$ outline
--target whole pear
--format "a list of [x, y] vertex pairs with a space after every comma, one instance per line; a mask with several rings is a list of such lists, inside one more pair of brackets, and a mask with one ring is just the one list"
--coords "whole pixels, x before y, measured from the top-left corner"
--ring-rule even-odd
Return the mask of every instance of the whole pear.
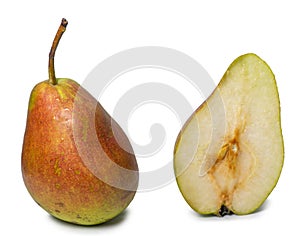
[[134, 153], [129, 141], [121, 128], [110, 116], [91, 94], [73, 80], [63, 78], [59, 79], [55, 78], [54, 63], [54, 56], [58, 43], [68, 24], [67, 20], [63, 19], [54, 40], [49, 56], [49, 79], [38, 84], [32, 90], [29, 103], [26, 128], [24, 138], [22, 154], [22, 171], [24, 183], [33, 199], [44, 209], [56, 218], [69, 222], [82, 225], [91, 225], [103, 223], [117, 216], [127, 207], [134, 197], [138, 184], [138, 168]]

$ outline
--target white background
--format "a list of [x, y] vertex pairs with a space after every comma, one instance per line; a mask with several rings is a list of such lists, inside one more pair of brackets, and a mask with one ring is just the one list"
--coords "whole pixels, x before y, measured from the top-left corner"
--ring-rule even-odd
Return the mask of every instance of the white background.
[[[14, 1], [0, 2], [0, 74], [1, 86], [0, 101], [1, 105], [0, 140], [1, 149], [0, 174], [1, 187], [0, 198], [1, 209], [0, 220], [0, 235], [15, 235], [19, 233], [27, 235], [156, 235], [168, 234], [203, 235], [207, 234], [238, 235], [266, 234], [296, 232], [300, 210], [299, 199], [300, 162], [299, 153], [299, 105], [300, 97], [299, 88], [300, 18], [298, 1], [263, 1], [259, 0], [245, 1], [187, 1], [155, 1], [117, 1], [113, 0], [107, 1]], [[104, 59], [123, 50], [140, 46], [162, 46], [176, 49], [192, 57], [200, 63], [217, 83], [231, 62], [240, 55], [249, 52], [255, 52], [268, 63], [276, 76], [281, 101], [283, 134], [285, 142], [285, 162], [282, 174], [277, 186], [261, 209], [255, 213], [247, 216], [203, 217], [192, 211], [183, 199], [174, 180], [169, 184], [154, 191], [139, 192], [126, 211], [119, 217], [109, 223], [93, 227], [82, 227], [61, 222], [51, 217], [32, 200], [24, 186], [20, 171], [21, 150], [26, 119], [29, 94], [35, 84], [47, 78], [48, 53], [55, 33], [62, 17], [68, 18], [69, 24], [68, 28], [60, 43], [56, 56], [56, 73], [58, 77], [69, 77], [81, 83], [92, 69]], [[130, 130], [134, 138], [147, 143], [149, 130], [140, 130], [143, 116], [137, 113], [132, 119]], [[149, 79], [149, 73], [162, 81], [166, 71], [148, 70], [132, 73], [132, 77], [138, 76], [142, 82], [144, 77]], [[113, 96], [123, 91], [116, 91], [117, 86], [110, 89], [110, 95], [103, 96], [103, 106], [109, 111], [113, 111]], [[173, 145], [167, 145], [165, 151], [156, 155], [163, 160], [161, 164], [172, 160]], [[173, 142], [181, 127], [174, 121], [174, 128], [167, 127], [169, 144]], [[202, 101], [198, 99], [198, 105], [190, 95], [191, 103], [195, 109]], [[152, 161], [154, 169], [159, 163], [156, 159]], [[120, 80], [124, 82], [129, 75], [124, 75]], [[168, 73], [171, 79], [179, 76]], [[156, 116], [163, 123], [165, 118]], [[143, 171], [147, 168], [140, 161]], [[148, 111], [155, 112], [155, 106]], [[174, 117], [166, 112], [167, 116]]]

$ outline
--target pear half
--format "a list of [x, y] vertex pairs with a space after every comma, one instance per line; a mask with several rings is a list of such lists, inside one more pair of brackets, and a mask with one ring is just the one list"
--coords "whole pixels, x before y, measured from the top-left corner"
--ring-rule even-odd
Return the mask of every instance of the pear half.
[[209, 97], [192, 115], [181, 130], [176, 142], [174, 152], [174, 169], [178, 186], [185, 200], [195, 211], [201, 214], [213, 214], [221, 216], [232, 213], [240, 215], [251, 213], [261, 206], [276, 185], [282, 169], [284, 157], [284, 150], [280, 119], [280, 103], [275, 78], [269, 66], [255, 54], [247, 54], [239, 57], [231, 64], [217, 87]]

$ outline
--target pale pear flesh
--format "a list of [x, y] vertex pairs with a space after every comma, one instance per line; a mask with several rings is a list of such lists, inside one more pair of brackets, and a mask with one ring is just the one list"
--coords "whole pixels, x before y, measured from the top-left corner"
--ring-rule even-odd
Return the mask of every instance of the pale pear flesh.
[[279, 178], [283, 164], [284, 155], [283, 142], [280, 119], [280, 102], [275, 78], [270, 68], [264, 61], [254, 54], [246, 54], [236, 59], [229, 67], [216, 89], [211, 95], [193, 114], [183, 127], [176, 141], [174, 152], [174, 169], [178, 186], [187, 203], [196, 211], [202, 214], [212, 214], [221, 215], [232, 212], [236, 214], [248, 214], [258, 209], [274, 188]]

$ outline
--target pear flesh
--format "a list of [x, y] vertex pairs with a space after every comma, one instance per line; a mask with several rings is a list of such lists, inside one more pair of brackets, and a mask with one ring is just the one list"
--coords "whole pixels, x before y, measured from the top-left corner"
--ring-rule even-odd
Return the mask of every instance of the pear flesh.
[[178, 186], [187, 203], [197, 212], [203, 214], [211, 214], [222, 215], [234, 213], [239, 215], [248, 214], [259, 208], [274, 188], [279, 178], [283, 164], [284, 154], [280, 120], [280, 103], [275, 78], [270, 68], [264, 61], [254, 54], [246, 54], [236, 59], [229, 67], [216, 89], [204, 103], [196, 110], [183, 127], [176, 141], [174, 152], [174, 169]]

